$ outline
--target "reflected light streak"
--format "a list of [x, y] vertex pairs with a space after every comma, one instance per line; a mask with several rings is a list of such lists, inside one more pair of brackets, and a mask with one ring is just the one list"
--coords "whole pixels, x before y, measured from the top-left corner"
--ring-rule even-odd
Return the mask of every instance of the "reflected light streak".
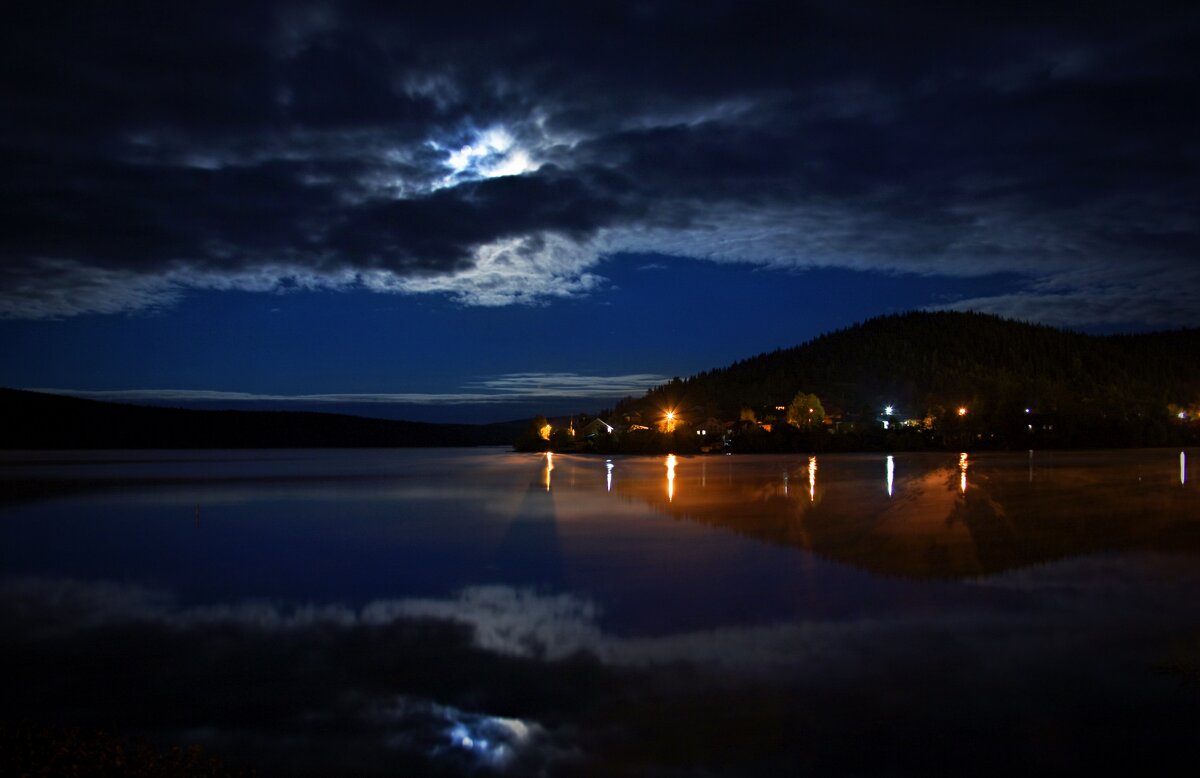
[[959, 463], [960, 474], [960, 491], [965, 494], [967, 487], [967, 472], [969, 465], [967, 453], [960, 453]]
[[808, 470], [809, 488], [810, 502], [815, 501], [815, 488], [817, 468], [817, 456], [810, 456], [809, 459]]
[[783, 473], [783, 489], [785, 497], [788, 495], [788, 490], [789, 478], [788, 474], [785, 470]]
[[1186, 484], [1186, 453], [1182, 451], [1180, 453], [1180, 481], [1181, 485]]
[[894, 463], [894, 457], [888, 454], [886, 462], [886, 480], [887, 492], [889, 497], [893, 496]]
[[551, 472], [554, 468], [552, 458], [553, 460], [553, 452], [546, 452], [546, 461], [544, 473], [544, 480], [546, 491], [549, 492], [551, 487]]
[[675, 475], [676, 457], [674, 454], [669, 454], [666, 460], [668, 494], [669, 502], [673, 502], [673, 496]]
[[606, 460], [606, 481], [607, 491], [611, 492], [612, 482], [612, 475], [614, 467], [612, 460]]

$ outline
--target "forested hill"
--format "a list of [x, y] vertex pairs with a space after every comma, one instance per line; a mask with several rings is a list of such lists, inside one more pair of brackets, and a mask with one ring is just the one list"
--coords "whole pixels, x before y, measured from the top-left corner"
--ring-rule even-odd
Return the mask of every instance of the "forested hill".
[[956, 407], [969, 407], [974, 420], [1022, 415], [1027, 407], [1040, 416], [1164, 419], [1200, 401], [1200, 328], [1133, 335], [1092, 336], [975, 313], [917, 312], [879, 317], [814, 339], [801, 345], [764, 354], [658, 387], [639, 400], [627, 400], [618, 407], [644, 409], [675, 407], [724, 419], [737, 418], [740, 409], [785, 406], [798, 391], [815, 393], [829, 410], [861, 417], [875, 415], [886, 405], [895, 406], [898, 415], [912, 417], [939, 416]]
[[0, 449], [120, 448], [253, 448], [445, 446], [508, 445], [527, 422], [480, 425], [437, 424], [377, 419], [337, 414], [304, 412], [197, 410], [130, 405], [0, 388]]

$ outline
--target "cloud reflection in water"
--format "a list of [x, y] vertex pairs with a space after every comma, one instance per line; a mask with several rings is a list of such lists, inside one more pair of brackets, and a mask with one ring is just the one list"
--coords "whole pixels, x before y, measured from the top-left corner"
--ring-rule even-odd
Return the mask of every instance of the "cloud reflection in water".
[[[809, 757], [840, 755], [864, 701], [857, 695], [905, 699], [904, 721], [942, 721], [947, 694], [975, 734], [1031, 706], [1055, 720], [1081, 702], [1077, 692], [1061, 700], [1062, 687], [1038, 688], [1049, 677], [1064, 678], [1122, 715], [1143, 699], [1130, 680], [1153, 684], [1154, 651], [1196, 624], [1196, 605], [1171, 594], [1200, 589], [1200, 571], [1185, 558], [1136, 554], [1122, 559], [1075, 560], [992, 577], [984, 588], [1005, 589], [1013, 598], [1001, 609], [982, 601], [953, 610], [725, 627], [660, 635], [622, 634], [604, 629], [601, 609], [587, 597], [569, 593], [547, 594], [500, 585], [469, 588], [452, 597], [379, 600], [360, 607], [250, 601], [185, 607], [168, 592], [124, 584], [54, 579], [11, 580], [0, 586], [0, 617], [8, 659], [26, 670], [9, 688], [10, 699], [32, 714], [88, 720], [89, 714], [129, 726], [145, 721], [172, 736], [207, 728], [207, 741], [219, 751], [243, 747], [258, 760], [287, 760], [284, 743], [305, 737], [329, 750], [305, 755], [315, 769], [340, 764], [349, 741], [362, 761], [350, 771], [372, 772], [396, 764], [388, 754], [431, 760], [467, 772], [480, 768], [553, 774], [581, 760], [604, 764], [635, 742], [655, 765], [690, 761], [665, 741], [645, 740], [643, 711], [658, 711], [660, 727], [708, 727], [732, 717], [728, 726], [779, 726], [780, 709], [762, 707], [763, 695], [787, 693], [785, 708], [797, 723], [822, 718], [819, 730], [740, 762], [734, 773], [769, 772], [797, 748], [813, 750]], [[1144, 724], [1157, 727], [1191, 697], [1166, 704]], [[82, 655], [90, 661], [71, 665], [71, 688], [61, 686], [62, 657]], [[722, 700], [720, 713], [695, 707], [713, 695]], [[888, 758], [918, 759], [912, 747]], [[1096, 644], [1110, 647], [1102, 657], [1090, 651]], [[1121, 678], [1110, 674], [1115, 662], [1125, 668]], [[252, 704], [256, 689], [272, 691]]]

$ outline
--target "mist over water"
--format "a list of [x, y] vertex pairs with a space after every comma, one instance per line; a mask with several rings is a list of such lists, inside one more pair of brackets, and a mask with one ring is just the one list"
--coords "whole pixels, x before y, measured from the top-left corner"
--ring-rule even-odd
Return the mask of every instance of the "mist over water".
[[498, 450], [8, 453], [0, 460], [0, 649], [12, 672], [2, 715], [7, 723], [102, 728], [164, 744], [199, 744], [228, 762], [272, 773], [764, 775], [799, 769], [827, 773], [1005, 772], [1019, 769], [1140, 768], [1187, 752], [1200, 720], [1200, 496], [1195, 451], [1148, 451], [634, 458], [519, 454]]

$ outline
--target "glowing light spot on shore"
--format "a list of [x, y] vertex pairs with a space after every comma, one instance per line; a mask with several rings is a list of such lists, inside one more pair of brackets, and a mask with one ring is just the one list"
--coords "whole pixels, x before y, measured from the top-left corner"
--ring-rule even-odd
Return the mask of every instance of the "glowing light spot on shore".
[[810, 502], [815, 502], [815, 488], [817, 468], [817, 456], [810, 456], [808, 464], [808, 472], [809, 488]]
[[961, 416], [965, 416], [969, 410], [965, 407], [959, 407], [957, 411], [958, 415]]
[[667, 481], [669, 502], [673, 502], [674, 485], [675, 475], [675, 469], [677, 461], [675, 454], [670, 454], [666, 459], [667, 477]]
[[886, 483], [888, 496], [891, 497], [893, 494], [894, 468], [894, 457], [888, 454], [886, 462]]
[[959, 462], [960, 476], [960, 490], [964, 495], [967, 488], [967, 473], [969, 465], [968, 454], [964, 452], [960, 454]]

